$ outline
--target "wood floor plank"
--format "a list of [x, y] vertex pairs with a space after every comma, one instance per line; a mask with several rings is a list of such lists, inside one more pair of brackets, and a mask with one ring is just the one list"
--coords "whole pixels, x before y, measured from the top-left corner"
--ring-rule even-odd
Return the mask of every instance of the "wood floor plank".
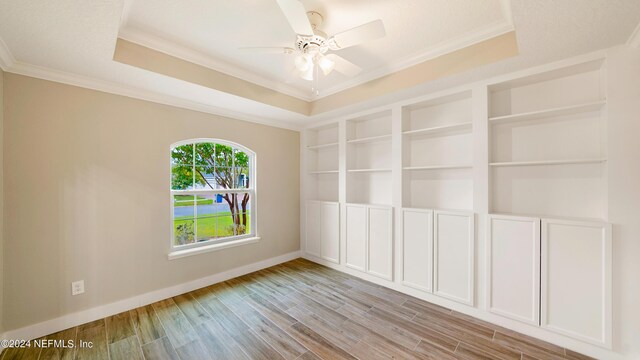
[[340, 327], [327, 323], [317, 315], [299, 307], [294, 307], [287, 312], [293, 315], [297, 320], [313, 330], [334, 345], [348, 351], [352, 347], [356, 345], [360, 340], [357, 334], [345, 331]]
[[292, 317], [283, 310], [279, 308], [274, 304], [267, 300], [261, 295], [257, 294], [252, 294], [246, 298], [246, 302], [267, 318], [282, 328], [285, 328], [293, 324], [298, 321]]
[[358, 334], [362, 340], [361, 341], [383, 353], [398, 358], [411, 360], [416, 359], [424, 359], [425, 357], [413, 351], [413, 347], [407, 348], [379, 334], [374, 331], [351, 320], [347, 320], [341, 327], [344, 330]]
[[489, 341], [487, 344], [481, 345], [476, 344], [472, 345], [461, 342], [455, 351], [455, 355], [464, 359], [484, 359], [515, 360], [519, 360], [523, 354], [519, 352], [505, 347], [503, 347]]
[[496, 331], [493, 341], [498, 344], [515, 350], [534, 357], [540, 360], [555, 360], [564, 358], [564, 349], [551, 344], [545, 343], [539, 340], [535, 339], [524, 340], [524, 335], [505, 334], [499, 331]]
[[437, 360], [455, 360], [460, 359], [454, 354], [446, 350], [442, 349], [441, 347], [435, 346], [431, 343], [425, 341], [421, 341], [415, 349], [415, 351], [423, 356], [428, 359]]
[[110, 316], [105, 319], [106, 324], [107, 340], [109, 344], [131, 337], [136, 335], [131, 318], [129, 311], [127, 311], [111, 316]]
[[376, 360], [382, 360], [395, 359], [391, 356], [383, 352], [374, 347], [372, 347], [364, 341], [360, 341], [349, 349], [349, 353], [359, 359]]
[[135, 335], [121, 340], [119, 340], [109, 344], [109, 356], [111, 360], [142, 360], [144, 359], [142, 351], [137, 337]]
[[401, 306], [410, 309], [418, 313], [429, 313], [433, 311], [437, 311], [441, 312], [445, 314], [451, 314], [452, 312], [451, 310], [441, 306], [416, 299], [409, 299]]
[[[222, 327], [242, 348], [247, 355], [252, 359], [280, 359], [283, 357], [259, 337], [239, 318], [227, 307], [218, 299], [211, 299], [203, 305], [210, 314], [214, 314], [214, 321], [218, 322]], [[251, 294], [248, 298], [253, 296]]]
[[248, 359], [242, 348], [220, 324], [212, 320], [202, 324], [196, 329], [201, 338], [201, 341], [204, 346], [213, 359]]
[[151, 305], [147, 305], [131, 310], [130, 312], [134, 328], [140, 339], [140, 344], [146, 344], [166, 336], [165, 331], [161, 324], [159, 319]]
[[346, 315], [347, 315], [349, 319], [361, 325], [374, 331], [384, 337], [409, 349], [415, 348], [421, 340], [420, 337], [396, 326], [393, 324], [386, 323], [374, 317], [367, 313], [361, 313], [357, 311], [350, 311], [355, 309], [349, 309], [347, 305], [337, 310]]
[[317, 355], [310, 351], [307, 351], [307, 352], [303, 354], [295, 360], [321, 360], [321, 358], [317, 356]]
[[204, 346], [199, 339], [195, 339], [188, 342], [179, 347], [175, 347], [176, 352], [181, 360], [195, 360], [193, 359], [202, 360], [208, 360], [212, 359], [211, 355], [209, 354]]
[[176, 304], [172, 298], [169, 298], [152, 304], [153, 307], [165, 331], [167, 336], [176, 350], [184, 345], [200, 339], [199, 338], [189, 321]]
[[177, 353], [171, 344], [168, 338], [166, 336], [157, 339], [146, 344], [142, 346], [142, 349], [145, 360], [178, 360], [179, 358]]
[[63, 341], [65, 344], [59, 344], [49, 347], [43, 348], [39, 356], [39, 360], [69, 360], [73, 359], [75, 351], [75, 346], [71, 346], [70, 341], [73, 341], [74, 345], [78, 345], [76, 341], [78, 329], [76, 326], [47, 336], [46, 339], [57, 341]]
[[284, 330], [300, 343], [310, 350], [315, 354], [324, 359], [357, 359], [344, 350], [332, 344], [324, 338], [303, 324], [301, 323], [296, 323]]
[[176, 304], [194, 328], [203, 323], [212, 320], [212, 318], [205, 310], [195, 298], [189, 294], [184, 294], [173, 297], [173, 299]]
[[243, 312], [239, 316], [250, 326], [252, 330], [286, 359], [296, 359], [308, 350], [294, 339], [277, 325], [252, 308], [250, 309], [252, 310]]
[[92, 347], [77, 347], [75, 353], [75, 359], [82, 360], [80, 359], [85, 359], [108, 360], [108, 349], [106, 329], [105, 319], [102, 319], [78, 326], [77, 338], [78, 342], [83, 341], [88, 343], [92, 343]]
[[453, 352], [460, 341], [443, 334], [428, 327], [420, 325], [411, 321], [407, 321], [395, 315], [380, 309], [374, 308], [368, 313], [383, 321], [396, 326], [418, 336], [423, 340], [440, 347], [448, 351]]
[[306, 308], [311, 312], [322, 317], [326, 321], [336, 326], [338, 326], [344, 322], [347, 318], [341, 314], [323, 305], [311, 298], [301, 293], [296, 292], [288, 295], [288, 296], [298, 302], [297, 307]]

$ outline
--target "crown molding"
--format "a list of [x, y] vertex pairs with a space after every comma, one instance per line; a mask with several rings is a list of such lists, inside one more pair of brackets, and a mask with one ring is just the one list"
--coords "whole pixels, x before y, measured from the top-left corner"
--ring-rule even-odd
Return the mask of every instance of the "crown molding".
[[151, 102], [167, 105], [229, 118], [297, 131], [301, 130], [303, 126], [271, 119], [257, 117], [234, 111], [193, 101], [182, 99], [148, 90], [75, 74], [29, 64], [15, 61], [12, 66], [5, 70], [6, 72], [89, 89]]
[[627, 42], [627, 45], [637, 48], [640, 48], [640, 22], [638, 25], [632, 33], [629, 38]]
[[127, 26], [120, 29], [118, 36], [123, 39], [186, 61], [250, 82], [308, 102], [313, 100], [309, 92], [294, 87], [262, 76], [255, 73], [216, 59], [211, 56], [196, 50], [158, 37], [138, 29], [132, 26]]
[[479, 31], [473, 31], [449, 41], [444, 42], [431, 48], [424, 52], [422, 52], [377, 69], [369, 71], [359, 76], [355, 77], [340, 84], [322, 91], [320, 95], [313, 99], [316, 100], [333, 95], [342, 91], [364, 84], [368, 82], [382, 77], [408, 68], [438, 57], [496, 37], [515, 30], [514, 26], [509, 21], [501, 21], [485, 28]]
[[5, 42], [0, 38], [0, 68], [4, 71], [9, 71], [9, 70], [15, 63], [16, 62], [13, 56], [9, 50]]

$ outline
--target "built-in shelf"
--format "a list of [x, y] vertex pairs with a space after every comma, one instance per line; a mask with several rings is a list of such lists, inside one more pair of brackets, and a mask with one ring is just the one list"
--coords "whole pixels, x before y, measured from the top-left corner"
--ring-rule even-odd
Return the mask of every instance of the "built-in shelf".
[[340, 171], [336, 170], [326, 170], [322, 171], [310, 171], [309, 173], [310, 175], [327, 174], [336, 174]]
[[308, 149], [312, 150], [325, 148], [336, 147], [338, 146], [338, 142], [334, 142], [332, 143], [328, 143], [324, 144], [314, 145], [307, 146], [307, 150]]
[[403, 170], [411, 171], [424, 170], [431, 170], [452, 169], [469, 169], [473, 167], [470, 165], [432, 165], [430, 166], [419, 166], [403, 167]]
[[489, 164], [490, 166], [497, 167], [522, 166], [554, 165], [577, 164], [603, 163], [608, 160], [605, 158], [592, 158], [588, 159], [580, 159], [558, 160], [536, 161], [524, 161], [502, 162], [493, 162]]
[[346, 171], [354, 173], [363, 172], [389, 172], [392, 170], [388, 168], [367, 168], [365, 169], [350, 169]]
[[466, 122], [464, 123], [427, 128], [412, 130], [404, 131], [403, 134], [408, 136], [429, 135], [446, 134], [446, 133], [462, 131], [471, 132], [472, 128], [472, 122]]
[[606, 100], [600, 100], [602, 101], [591, 102], [582, 104], [548, 109], [537, 111], [523, 113], [489, 118], [489, 121], [494, 124], [499, 123], [505, 123], [537, 119], [542, 119], [552, 117], [576, 114], [581, 113], [599, 110], [606, 104]]
[[348, 140], [347, 143], [351, 144], [364, 143], [373, 142], [386, 141], [391, 139], [391, 134], [387, 134], [385, 135], [375, 136]]

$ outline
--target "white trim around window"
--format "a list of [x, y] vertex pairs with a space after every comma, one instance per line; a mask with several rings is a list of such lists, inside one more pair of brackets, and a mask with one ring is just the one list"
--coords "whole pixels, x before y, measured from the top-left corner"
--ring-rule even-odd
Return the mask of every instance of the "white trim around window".
[[[169, 260], [257, 242], [259, 239], [257, 226], [256, 165], [256, 153], [239, 144], [219, 139], [200, 138], [177, 142], [170, 146], [170, 202], [172, 225], [170, 240], [170, 252], [168, 256]], [[219, 215], [218, 210], [224, 207], [221, 197], [226, 200], [231, 195], [236, 198], [236, 204], [242, 194], [248, 194], [247, 213], [248, 223], [240, 224], [234, 220], [232, 215]], [[222, 219], [224, 224], [229, 222], [226, 216], [231, 216], [231, 227], [234, 234], [229, 236], [219, 235], [222, 228], [217, 226]], [[214, 220], [216, 225], [212, 233], [210, 228], [203, 236], [198, 233], [198, 223]], [[178, 243], [176, 221], [184, 221], [183, 224], [191, 224], [191, 229], [181, 229], [181, 239], [187, 239], [187, 243]], [[181, 219], [176, 220], [176, 201], [183, 201], [190, 205], [183, 205]], [[209, 213], [200, 217], [198, 212], [201, 208]], [[209, 146], [203, 146], [197, 151], [198, 144], [205, 144]], [[237, 204], [234, 211], [241, 211]], [[235, 214], [239, 219], [243, 212]], [[189, 153], [188, 146], [191, 146], [193, 152]], [[237, 233], [243, 228], [246, 233]], [[183, 199], [193, 195], [193, 199]], [[204, 172], [204, 167], [210, 172]], [[211, 235], [210, 239], [205, 237]]]

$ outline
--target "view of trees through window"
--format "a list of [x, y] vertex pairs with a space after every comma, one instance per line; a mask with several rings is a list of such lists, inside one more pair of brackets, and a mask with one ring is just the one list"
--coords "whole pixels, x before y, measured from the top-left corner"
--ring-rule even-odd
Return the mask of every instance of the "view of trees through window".
[[213, 142], [196, 142], [174, 147], [171, 152], [171, 185], [173, 204], [174, 242], [176, 246], [217, 239], [251, 234], [251, 185], [250, 172], [252, 159], [249, 154], [231, 146]]

